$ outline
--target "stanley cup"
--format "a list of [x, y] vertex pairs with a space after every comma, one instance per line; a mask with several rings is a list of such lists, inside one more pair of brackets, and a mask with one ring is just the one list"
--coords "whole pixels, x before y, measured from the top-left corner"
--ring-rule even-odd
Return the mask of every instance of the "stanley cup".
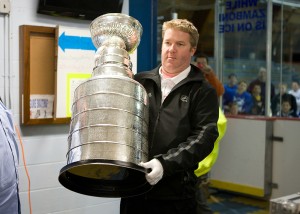
[[137, 20], [125, 14], [113, 13], [103, 15], [92, 21], [90, 28], [92, 40], [97, 49], [92, 77], [79, 85], [75, 90], [72, 108], [72, 115], [68, 140], [67, 165], [60, 170], [59, 182], [65, 187], [73, 191], [83, 194], [102, 197], [128, 197], [141, 194], [151, 189], [145, 178], [146, 169], [139, 167], [139, 163], [148, 161], [148, 99], [146, 91], [143, 86], [131, 78], [132, 65], [129, 54], [133, 52], [139, 44], [142, 32], [142, 26]]

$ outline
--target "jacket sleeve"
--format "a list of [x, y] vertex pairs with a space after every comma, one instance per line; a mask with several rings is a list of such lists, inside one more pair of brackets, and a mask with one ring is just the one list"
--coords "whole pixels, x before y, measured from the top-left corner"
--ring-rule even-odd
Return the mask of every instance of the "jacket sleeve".
[[215, 91], [205, 83], [206, 87], [199, 89], [192, 99], [191, 108], [189, 109], [190, 119], [190, 128], [189, 135], [186, 140], [182, 142], [176, 147], [168, 150], [167, 154], [162, 154], [155, 157], [160, 161], [164, 169], [164, 176], [172, 175], [174, 173], [179, 171], [190, 170], [194, 170], [197, 168], [197, 164], [202, 160], [208, 155], [210, 154], [214, 147], [214, 143], [218, 137], [217, 123], [218, 119], [219, 113], [218, 99]]

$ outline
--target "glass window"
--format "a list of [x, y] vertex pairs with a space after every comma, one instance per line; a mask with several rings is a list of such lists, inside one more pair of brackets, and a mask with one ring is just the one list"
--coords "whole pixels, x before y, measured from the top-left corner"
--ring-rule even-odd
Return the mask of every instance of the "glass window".
[[[241, 114], [241, 115], [298, 117], [300, 109], [300, 91], [299, 87], [300, 75], [300, 2], [295, 0], [214, 0], [188, 1], [180, 0], [171, 3], [167, 0], [158, 0], [158, 63], [160, 59], [161, 31], [161, 25], [164, 21], [176, 18], [184, 18], [193, 22], [198, 29], [200, 36], [197, 51], [206, 54], [209, 58], [209, 63], [225, 87], [225, 92], [221, 100], [222, 106], [226, 114]], [[282, 95], [279, 93], [287, 93]]]
[[[223, 62], [221, 66], [223, 81], [225, 87], [225, 91], [222, 102], [225, 113], [230, 114], [255, 115], [265, 115], [266, 81], [267, 74], [266, 63], [266, 46], [267, 30], [266, 26], [267, 14], [267, 3], [264, 1], [244, 1], [226, 0], [219, 3], [218, 24], [218, 37], [222, 47], [217, 54], [219, 58], [223, 58]], [[272, 96], [274, 96], [275, 90], [273, 85]]]
[[290, 2], [284, 1], [275, 1], [273, 5], [272, 36], [272, 80], [275, 84], [275, 88], [276, 94], [271, 103], [272, 115], [282, 117], [299, 117], [300, 103], [300, 90], [299, 86], [300, 76], [300, 29], [299, 31], [300, 23], [300, 3], [296, 4], [291, 1]]
[[298, 117], [300, 105], [300, 91], [299, 87], [300, 73], [299, 67], [300, 55], [299, 53], [300, 49], [300, 18], [299, 1], [297, 4], [290, 1], [274, 1], [270, 4], [269, 1], [246, 1], [225, 0], [219, 1], [218, 10], [218, 19], [216, 23], [218, 27], [217, 43], [221, 47], [215, 55], [222, 61], [219, 65], [225, 86], [225, 93], [222, 100], [224, 111], [229, 114], [258, 115], [289, 117]]

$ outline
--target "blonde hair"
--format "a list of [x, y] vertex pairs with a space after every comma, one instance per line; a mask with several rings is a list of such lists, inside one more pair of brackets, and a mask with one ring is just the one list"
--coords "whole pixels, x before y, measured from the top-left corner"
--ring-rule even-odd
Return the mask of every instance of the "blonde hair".
[[188, 33], [190, 36], [190, 43], [192, 47], [196, 48], [198, 43], [199, 35], [197, 28], [192, 23], [185, 19], [172, 19], [174, 20], [164, 22], [163, 24], [162, 31], [162, 38], [164, 38], [165, 31], [169, 29], [175, 29], [184, 32]]

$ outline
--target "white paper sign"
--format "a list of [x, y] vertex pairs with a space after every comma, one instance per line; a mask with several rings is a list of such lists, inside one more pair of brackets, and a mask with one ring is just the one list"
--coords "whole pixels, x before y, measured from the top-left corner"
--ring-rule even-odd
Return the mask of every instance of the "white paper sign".
[[30, 95], [30, 119], [38, 119], [49, 118], [53, 118], [53, 111], [54, 95], [43, 95], [33, 94], [35, 95]]

